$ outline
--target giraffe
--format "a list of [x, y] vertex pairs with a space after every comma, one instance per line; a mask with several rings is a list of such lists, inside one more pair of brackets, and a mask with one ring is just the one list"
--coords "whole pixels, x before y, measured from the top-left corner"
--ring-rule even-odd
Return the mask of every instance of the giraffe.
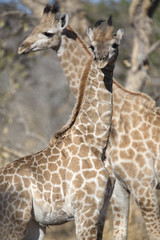
[[[113, 112], [111, 133], [106, 153], [105, 167], [112, 172], [116, 179], [115, 188], [111, 199], [112, 205], [114, 224], [114, 232], [113, 239], [117, 240], [120, 239], [127, 240], [127, 230], [129, 210], [129, 194], [132, 194], [136, 202], [139, 207], [144, 218], [147, 231], [150, 239], [155, 240], [160, 239], [160, 215], [158, 203], [155, 190], [158, 186], [160, 182], [160, 109], [156, 106], [154, 101], [146, 94], [138, 92], [132, 92], [125, 89], [114, 80], [113, 81]], [[95, 28], [95, 32], [90, 35], [91, 47], [95, 56], [95, 57], [104, 58], [107, 56], [105, 52], [105, 43], [103, 46], [103, 38], [101, 38], [101, 31]]]
[[[111, 204], [113, 212], [113, 226], [114, 224], [113, 237], [114, 240], [127, 240], [127, 232], [129, 209], [129, 202], [130, 194], [132, 194], [143, 215], [147, 231], [150, 239], [160, 239], [160, 227], [159, 209], [155, 191], [156, 186], [159, 182], [159, 161], [160, 151], [160, 112], [159, 108], [156, 108], [155, 103], [150, 97], [143, 93], [127, 91], [113, 79], [113, 112], [111, 133], [107, 147], [105, 165], [107, 169], [111, 171], [116, 178], [115, 186], [111, 200]], [[67, 39], [67, 44], [63, 52], [57, 52], [70, 87], [75, 95], [76, 97], [83, 66], [82, 64], [84, 60], [79, 50], [79, 49], [84, 50], [84, 43], [81, 43], [81, 49], [77, 41], [77, 38], [73, 39]], [[107, 44], [103, 39], [102, 29], [97, 26], [100, 22], [95, 27], [93, 33], [90, 29], [88, 32], [91, 43], [90, 47], [93, 51], [96, 57], [102, 58], [106, 56], [105, 50]], [[78, 58], [74, 65], [68, 55], [68, 62], [63, 57], [71, 51], [73, 52], [73, 48], [69, 48], [74, 45], [75, 56]], [[31, 46], [29, 44], [27, 51], [32, 51]], [[47, 41], [45, 46], [43, 46], [43, 50], [48, 47]], [[114, 49], [118, 47], [117, 43], [113, 45]], [[111, 19], [107, 21], [111, 26]], [[37, 34], [35, 46], [39, 36]], [[47, 22], [46, 28], [50, 26]], [[66, 27], [70, 30], [70, 25]], [[33, 39], [32, 44], [34, 43], [35, 39]], [[43, 32], [42, 28], [39, 32]], [[29, 37], [32, 38], [32, 33]]]
[[[93, 55], [86, 49], [87, 62], [81, 78], [80, 83], [77, 102], [70, 118], [66, 125], [58, 132], [54, 136], [54, 140], [50, 142], [49, 146], [42, 151], [20, 159], [8, 164], [0, 170], [0, 217], [1, 221], [0, 230], [0, 239], [5, 240], [36, 239], [40, 240], [44, 239], [47, 224], [52, 225], [61, 224], [74, 219], [76, 227], [76, 233], [77, 239], [97, 239], [97, 228], [102, 207], [104, 203], [110, 199], [113, 188], [109, 175], [101, 159], [109, 137], [111, 125], [112, 107], [112, 91], [111, 87], [112, 77], [105, 75], [108, 71], [108, 66], [113, 65], [117, 58], [118, 54], [117, 50], [108, 47], [108, 58], [105, 59], [104, 64], [100, 63], [102, 70], [98, 66], [99, 60], [93, 60]], [[54, 15], [54, 20], [52, 23], [52, 31], [54, 28], [54, 49], [63, 48], [63, 42], [61, 38], [62, 33], [66, 26], [68, 21], [67, 15], [57, 15], [55, 4], [53, 8], [46, 7], [44, 12], [50, 15]], [[117, 41], [118, 36], [112, 38], [114, 39], [109, 39], [110, 42]], [[44, 33], [50, 37], [51, 32]]]

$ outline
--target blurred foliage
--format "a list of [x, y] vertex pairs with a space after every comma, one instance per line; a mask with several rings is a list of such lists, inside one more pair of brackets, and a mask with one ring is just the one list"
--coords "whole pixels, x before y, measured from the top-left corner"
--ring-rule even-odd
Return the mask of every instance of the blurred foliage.
[[0, 110], [0, 128], [1, 132], [0, 157], [0, 165], [2, 166], [9, 161], [17, 156], [20, 157], [18, 151], [12, 150], [7, 146], [8, 140], [5, 145], [3, 143], [9, 134], [10, 127], [12, 127], [13, 119], [15, 116], [15, 110], [10, 111], [10, 105], [16, 97], [16, 92], [21, 88], [23, 88], [24, 81], [29, 77], [29, 69], [35, 58], [31, 56], [33, 55], [20, 56], [17, 54], [17, 50], [20, 43], [24, 37], [25, 33], [27, 36], [29, 28], [30, 28], [34, 25], [35, 21], [32, 17], [28, 16], [24, 13], [18, 11], [16, 3], [13, 2], [9, 4], [1, 4], [0, 11], [0, 61], [0, 103], [1, 101]]
[[92, 25], [93, 26], [97, 19], [103, 18], [107, 18], [111, 15], [112, 15], [115, 23], [118, 24], [117, 28], [119, 25], [126, 17], [128, 14], [128, 10], [130, 2], [131, 1], [123, 0], [122, 0], [118, 2], [112, 0], [104, 1], [106, 0], [102, 0], [98, 2], [100, 3], [92, 4], [92, 3], [88, 1], [84, 1], [84, 7], [86, 14], [86, 16], [89, 21]]
[[[35, 19], [30, 16], [27, 16], [25, 13], [17, 11], [17, 4], [13, 2], [9, 4], [1, 4], [0, 13], [0, 40], [1, 38], [0, 45], [0, 72], [1, 70], [0, 79], [0, 94], [1, 106], [4, 101], [4, 106], [9, 98], [11, 100], [18, 89], [23, 86], [23, 82], [29, 77], [29, 71], [28, 71], [34, 60], [33, 55], [21, 56], [17, 54], [17, 50], [20, 42], [24, 39], [24, 36], [27, 36], [29, 32], [28, 32], [31, 27], [35, 24]], [[6, 78], [7, 75], [7, 80]]]
[[[152, 43], [156, 42], [156, 41], [160, 40], [160, 3], [159, 6], [156, 10], [154, 16], [153, 14], [154, 30], [154, 35], [152, 37]], [[154, 68], [155, 69], [160, 67], [160, 63], [159, 59], [160, 53], [160, 46], [159, 49], [158, 49], [151, 54], [150, 59], [151, 63], [153, 64]]]

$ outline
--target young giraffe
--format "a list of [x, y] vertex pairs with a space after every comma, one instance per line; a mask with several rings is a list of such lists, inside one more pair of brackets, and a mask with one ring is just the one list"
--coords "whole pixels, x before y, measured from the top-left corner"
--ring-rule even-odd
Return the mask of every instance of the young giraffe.
[[[126, 90], [115, 81], [113, 81], [113, 112], [111, 133], [106, 153], [105, 167], [112, 172], [116, 179], [115, 189], [111, 198], [114, 222], [114, 234], [113, 239], [127, 239], [127, 230], [129, 210], [129, 194], [131, 193], [140, 208], [145, 221], [146, 228], [150, 239], [155, 240], [160, 239], [160, 216], [159, 207], [156, 195], [156, 188], [160, 182], [160, 109], [156, 107], [155, 102], [148, 96], [146, 94], [128, 91]], [[93, 50], [95, 57], [105, 58], [107, 56], [105, 52], [105, 43], [103, 46], [103, 39], [98, 29], [96, 29], [94, 33], [90, 34], [91, 47]]]
[[[158, 203], [155, 192], [155, 188], [159, 180], [159, 171], [160, 141], [160, 109], [155, 107], [155, 103], [146, 94], [130, 92], [126, 90], [115, 81], [113, 81], [113, 119], [110, 140], [107, 148], [106, 155], [109, 161], [105, 160], [105, 166], [113, 172], [114, 176], [117, 176], [111, 203], [114, 217], [114, 225], [113, 238], [114, 240], [127, 239], [127, 232], [129, 209], [129, 195], [132, 194], [141, 210], [150, 239], [160, 239], [160, 220]], [[83, 67], [83, 60], [84, 62], [83, 53], [84, 49], [80, 47], [76, 37], [75, 39], [68, 39], [64, 51], [57, 54], [61, 62], [69, 84], [74, 94], [76, 95]], [[102, 30], [97, 25], [92, 33], [90, 29], [89, 33], [92, 44], [91, 47], [96, 55], [100, 57], [106, 56], [105, 50], [107, 44], [104, 40]], [[32, 51], [31, 46], [35, 44], [39, 50], [42, 49], [48, 48], [48, 42], [42, 47], [38, 42], [39, 37], [38, 32], [34, 40], [32, 34], [30, 36], [30, 42], [27, 51]], [[71, 50], [75, 55], [75, 66], [70, 55]], [[49, 21], [45, 26], [49, 28], [50, 26]], [[40, 32], [44, 32], [42, 28], [39, 28]], [[116, 43], [112, 47], [117, 48]], [[66, 29], [70, 29], [69, 25]], [[67, 58], [62, 56], [68, 56]]]
[[[86, 49], [86, 56], [88, 60], [80, 81], [80, 88], [77, 102], [72, 115], [68, 123], [54, 137], [54, 141], [44, 150], [32, 155], [10, 163], [0, 170], [0, 217], [1, 221], [0, 230], [0, 239], [5, 240], [14, 240], [27, 239], [44, 240], [46, 225], [61, 224], [74, 218], [76, 226], [76, 234], [78, 239], [96, 239], [97, 233], [97, 226], [101, 209], [104, 202], [105, 192], [107, 187], [107, 199], [111, 198], [112, 188], [108, 173], [104, 167], [101, 158], [109, 136], [111, 123], [112, 107], [111, 101], [112, 97], [111, 88], [106, 89], [108, 80], [110, 86], [113, 79], [106, 75], [108, 68], [104, 66], [101, 71], [97, 66], [97, 62], [93, 61], [93, 55]], [[61, 34], [67, 25], [67, 15], [58, 16], [53, 8], [48, 12], [48, 7], [44, 9], [55, 19], [52, 23], [52, 31], [54, 28], [54, 39], [55, 37], [54, 49], [63, 49], [63, 42], [61, 38]], [[108, 65], [113, 64], [117, 60], [118, 51], [108, 47]], [[117, 41], [118, 35], [112, 39], [109, 39], [110, 44]]]

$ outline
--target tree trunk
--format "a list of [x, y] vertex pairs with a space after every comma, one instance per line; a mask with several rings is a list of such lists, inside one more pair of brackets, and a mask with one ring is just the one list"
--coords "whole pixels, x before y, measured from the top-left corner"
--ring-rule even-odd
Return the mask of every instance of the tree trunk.
[[133, 0], [130, 7], [130, 16], [131, 26], [132, 26], [134, 30], [134, 34], [133, 47], [131, 59], [131, 68], [128, 74], [126, 85], [126, 88], [133, 90], [142, 90], [145, 83], [149, 76], [148, 77], [149, 65], [149, 55], [151, 52], [151, 39], [153, 31], [152, 32], [153, 27], [152, 16], [157, 6], [158, 6], [159, 0]]
[[47, 2], [46, 0], [33, 0], [35, 1], [29, 0], [21, 0], [22, 4], [23, 4], [29, 8], [32, 12], [32, 15], [38, 19], [42, 19], [41, 18], [43, 12], [43, 9], [45, 6]]

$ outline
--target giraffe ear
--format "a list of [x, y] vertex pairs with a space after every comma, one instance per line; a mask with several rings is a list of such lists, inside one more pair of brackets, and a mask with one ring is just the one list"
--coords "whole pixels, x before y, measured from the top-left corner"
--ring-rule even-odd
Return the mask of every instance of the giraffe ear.
[[60, 30], [61, 28], [63, 31], [64, 27], [65, 29], [68, 24], [69, 18], [68, 14], [62, 14], [59, 19], [59, 22]]
[[124, 34], [124, 30], [123, 29], [119, 29], [115, 35], [116, 41], [117, 39], [117, 44], [120, 44], [120, 42]]
[[87, 30], [87, 34], [91, 42], [93, 39], [93, 34], [94, 36], [93, 30], [89, 27]]

